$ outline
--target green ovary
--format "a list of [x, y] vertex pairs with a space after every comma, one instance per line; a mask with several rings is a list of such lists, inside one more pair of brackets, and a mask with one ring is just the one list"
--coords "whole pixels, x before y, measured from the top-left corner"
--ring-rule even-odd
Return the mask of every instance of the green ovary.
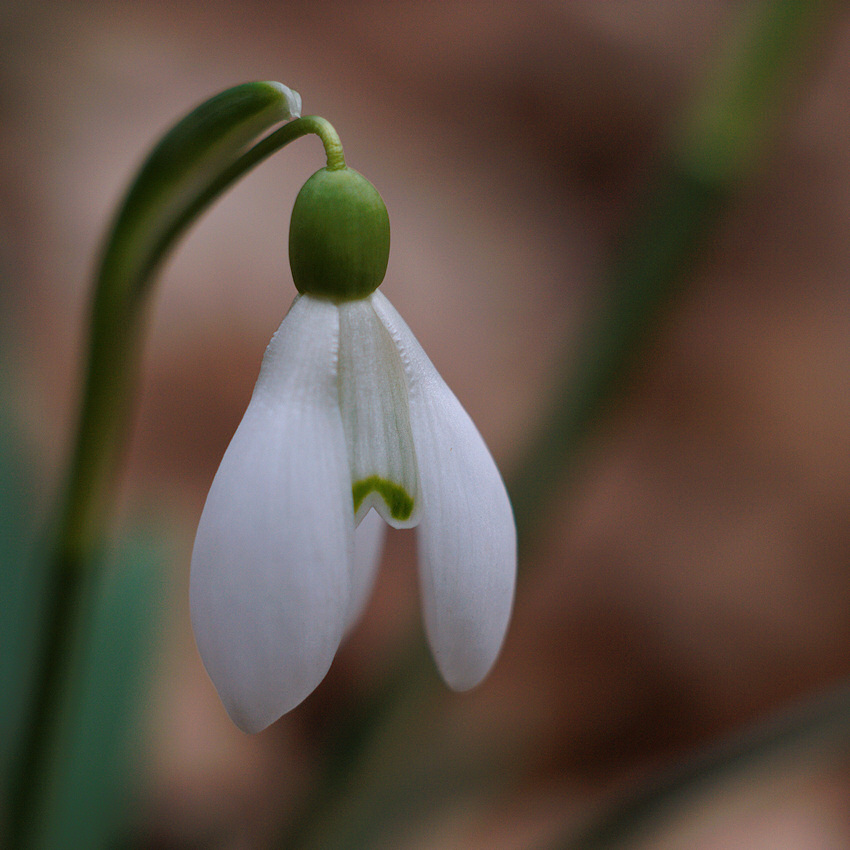
[[373, 475], [355, 482], [352, 487], [355, 514], [366, 496], [373, 491], [378, 493], [382, 497], [390, 511], [391, 516], [396, 520], [403, 521], [409, 519], [413, 511], [414, 499], [402, 487], [379, 476]]

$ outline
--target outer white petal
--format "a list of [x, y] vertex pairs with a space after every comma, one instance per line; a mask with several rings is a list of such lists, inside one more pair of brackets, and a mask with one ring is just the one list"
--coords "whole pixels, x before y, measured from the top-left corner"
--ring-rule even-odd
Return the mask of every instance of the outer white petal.
[[437, 664], [446, 682], [457, 691], [473, 687], [488, 673], [500, 649], [511, 613], [516, 573], [516, 532], [513, 514], [503, 481], [487, 448], [472, 421], [434, 367], [403, 320], [384, 296], [377, 292], [372, 297], [376, 311], [395, 340], [406, 368], [410, 394], [410, 412], [420, 479], [422, 517], [418, 529], [420, 580], [426, 629]]
[[317, 686], [327, 672], [342, 635], [349, 603], [353, 536], [352, 496], [336, 383], [339, 314], [335, 305], [304, 296], [297, 298], [267, 350], [251, 402], [227, 450], [209, 492], [196, 537], [191, 566], [190, 599], [193, 628], [202, 659], [232, 720], [244, 731], [256, 733], [298, 704]]
[[386, 535], [387, 525], [375, 510], [370, 510], [363, 518], [354, 533], [354, 557], [352, 575], [352, 587], [346, 626], [346, 632], [358, 621], [367, 603], [374, 585]]

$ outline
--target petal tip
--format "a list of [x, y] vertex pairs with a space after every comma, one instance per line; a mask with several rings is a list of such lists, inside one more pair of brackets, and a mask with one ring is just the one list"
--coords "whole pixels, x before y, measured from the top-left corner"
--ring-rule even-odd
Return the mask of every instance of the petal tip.
[[257, 715], [249, 711], [245, 711], [240, 707], [225, 705], [226, 711], [230, 719], [237, 728], [242, 732], [250, 735], [257, 734], [263, 731], [275, 722], [282, 714], [269, 718], [265, 716]]
[[454, 669], [450, 670], [446, 669], [438, 663], [438, 668], [444, 681], [451, 690], [458, 692], [466, 692], [478, 686], [488, 675], [495, 663], [495, 657], [493, 661], [479, 668]]

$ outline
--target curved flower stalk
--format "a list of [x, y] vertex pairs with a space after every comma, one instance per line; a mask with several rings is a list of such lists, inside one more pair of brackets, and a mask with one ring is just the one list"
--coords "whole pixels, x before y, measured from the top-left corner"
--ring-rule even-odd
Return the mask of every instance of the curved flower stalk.
[[193, 626], [201, 656], [231, 718], [243, 731], [258, 732], [301, 702], [322, 680], [345, 633], [358, 619], [371, 591], [387, 525], [417, 529], [421, 597], [427, 634], [438, 668], [450, 687], [463, 691], [479, 683], [495, 662], [510, 618], [516, 571], [516, 533], [512, 511], [501, 476], [477, 429], [389, 301], [376, 290], [385, 273], [389, 248], [389, 226], [385, 208], [375, 188], [357, 173], [343, 166], [318, 171], [298, 194], [290, 231], [290, 261], [299, 293], [267, 349], [253, 396], [213, 481], [199, 525], [192, 558], [190, 597]]

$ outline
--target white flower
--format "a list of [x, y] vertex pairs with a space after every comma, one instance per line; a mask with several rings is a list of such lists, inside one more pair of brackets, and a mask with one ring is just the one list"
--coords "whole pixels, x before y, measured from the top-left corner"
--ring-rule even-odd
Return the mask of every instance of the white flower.
[[303, 700], [324, 678], [343, 635], [361, 613], [372, 587], [386, 525], [417, 528], [421, 596], [427, 635], [438, 667], [449, 686], [460, 691], [474, 686], [487, 674], [499, 653], [511, 611], [516, 569], [516, 536], [512, 511], [502, 479], [478, 431], [389, 301], [378, 292], [341, 302], [299, 294], [267, 350], [251, 402], [226, 452], [210, 490], [199, 525], [192, 558], [190, 598], [193, 627], [202, 659], [233, 721], [243, 730], [257, 733]]

